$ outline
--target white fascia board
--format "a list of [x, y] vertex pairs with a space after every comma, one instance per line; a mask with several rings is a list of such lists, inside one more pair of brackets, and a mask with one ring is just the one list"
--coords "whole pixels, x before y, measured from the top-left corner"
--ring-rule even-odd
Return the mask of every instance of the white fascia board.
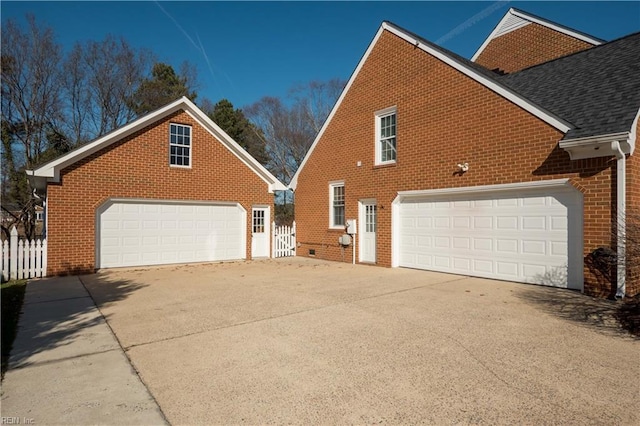
[[62, 169], [82, 159], [127, 136], [143, 128], [150, 123], [163, 116], [167, 115], [177, 109], [183, 103], [186, 98], [182, 98], [171, 103], [126, 125], [115, 130], [54, 160], [34, 170], [32, 175], [42, 177], [51, 178], [55, 182], [59, 182], [59, 174]]
[[512, 16], [518, 17], [531, 23], [535, 23], [580, 40], [591, 44], [597, 46], [603, 43], [603, 40], [592, 37], [588, 35], [571, 29], [520, 11], [510, 8], [506, 14], [471, 58], [471, 61], [475, 62], [478, 57], [492, 40], [511, 31], [522, 27], [523, 26], [518, 26], [505, 31], [503, 28]]
[[358, 64], [324, 124], [291, 181], [289, 185], [290, 189], [295, 190], [298, 177], [336, 112], [381, 35], [386, 30], [426, 52], [471, 78], [560, 131], [564, 134], [572, 128], [569, 123], [547, 112], [503, 86], [502, 86], [480, 74], [465, 65], [419, 41], [399, 28], [387, 22], [383, 22], [376, 35]]
[[315, 148], [335, 114], [364, 64], [384, 30], [384, 22], [378, 30], [374, 38], [368, 47], [344, 88], [326, 120], [323, 125], [293, 177], [289, 185], [289, 188], [295, 191], [297, 184], [298, 177]]
[[234, 140], [221, 128], [194, 104], [186, 98], [185, 99], [189, 108], [184, 110], [193, 118], [197, 121], [212, 135], [219, 140], [239, 159], [260, 177], [264, 181], [268, 184], [269, 192], [276, 190], [287, 190], [287, 186], [283, 184], [261, 164]]
[[393, 202], [395, 204], [402, 202], [405, 198], [420, 197], [432, 197], [458, 195], [471, 194], [491, 193], [507, 191], [537, 190], [544, 189], [554, 188], [558, 189], [563, 187], [572, 188], [568, 178], [556, 179], [526, 182], [510, 183], [506, 184], [486, 185], [465, 187], [447, 188], [424, 190], [398, 191], [397, 196]]
[[635, 146], [635, 135], [631, 131], [611, 134], [594, 136], [576, 139], [564, 140], [560, 141], [559, 147], [568, 152], [571, 160], [577, 160], [581, 159], [614, 156], [617, 151], [611, 146], [612, 142], [618, 142], [623, 152], [630, 155], [633, 153]]
[[465, 65], [455, 60], [451, 57], [421, 42], [414, 37], [387, 23], [383, 23], [383, 27], [394, 34], [426, 52], [493, 91], [504, 98], [545, 122], [563, 133], [569, 131], [572, 127], [569, 123], [551, 114], [512, 91], [488, 78]]
[[512, 15], [513, 9], [509, 9], [507, 12], [493, 30], [483, 43], [471, 58], [471, 60], [473, 63], [491, 41], [501, 32], [502, 28], [505, 24], [510, 18], [510, 15]]
[[552, 22], [530, 15], [518, 10], [511, 8], [509, 12], [516, 16], [544, 26], [564, 34], [596, 46], [601, 45], [604, 41], [586, 34]]
[[269, 192], [276, 190], [284, 190], [288, 188], [283, 184], [240, 146], [185, 96], [120, 128], [113, 131], [54, 160], [30, 172], [28, 175], [46, 178], [53, 182], [60, 182], [60, 171], [66, 167], [142, 129], [152, 123], [181, 109], [192, 117], [219, 140], [246, 165], [268, 184]]

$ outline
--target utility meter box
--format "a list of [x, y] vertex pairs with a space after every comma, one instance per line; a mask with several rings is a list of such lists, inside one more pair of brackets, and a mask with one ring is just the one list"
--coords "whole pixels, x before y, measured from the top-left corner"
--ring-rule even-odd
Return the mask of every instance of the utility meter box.
[[356, 219], [349, 219], [347, 220], [346, 221], [346, 233], [351, 235], [355, 235], [357, 232]]
[[351, 236], [347, 234], [343, 234], [343, 235], [339, 237], [339, 244], [343, 246], [347, 246], [351, 244]]

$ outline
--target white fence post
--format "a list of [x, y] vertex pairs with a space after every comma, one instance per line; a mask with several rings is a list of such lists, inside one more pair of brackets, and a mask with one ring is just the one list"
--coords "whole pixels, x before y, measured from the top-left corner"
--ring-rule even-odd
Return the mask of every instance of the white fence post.
[[2, 255], [0, 260], [2, 261], [1, 270], [2, 280], [7, 280], [24, 279], [45, 277], [47, 265], [47, 243], [46, 239], [28, 240], [22, 240], [18, 238], [17, 228], [13, 226], [10, 232], [10, 239], [2, 242], [1, 247]]
[[292, 226], [292, 231], [291, 235], [292, 241], [291, 240], [292, 246], [292, 255], [295, 256], [297, 255], [297, 247], [296, 240], [297, 242], [296, 235], [296, 223], [294, 220]]
[[10, 241], [6, 240], [2, 243], [2, 279], [6, 281], [8, 281], [9, 277], [9, 242]]
[[271, 225], [272, 237], [272, 258], [276, 258], [277, 247], [277, 243], [278, 241], [276, 237], [276, 225], [274, 220]]
[[18, 234], [17, 230], [15, 226], [13, 226], [10, 232], [10, 279], [14, 280], [17, 279], [18, 275]]

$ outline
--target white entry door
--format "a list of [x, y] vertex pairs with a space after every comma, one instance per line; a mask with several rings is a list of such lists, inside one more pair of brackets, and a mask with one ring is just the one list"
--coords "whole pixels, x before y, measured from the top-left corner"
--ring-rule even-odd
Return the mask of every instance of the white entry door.
[[269, 257], [270, 241], [269, 225], [270, 221], [269, 213], [270, 211], [268, 207], [254, 207], [252, 210], [252, 258]]
[[360, 205], [360, 262], [376, 263], [376, 239], [377, 217], [377, 207], [375, 201], [362, 201]]

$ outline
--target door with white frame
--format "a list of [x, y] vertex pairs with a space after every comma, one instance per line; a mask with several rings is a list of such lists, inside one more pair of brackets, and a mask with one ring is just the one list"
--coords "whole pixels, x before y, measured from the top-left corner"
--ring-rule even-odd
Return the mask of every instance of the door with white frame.
[[252, 207], [252, 258], [269, 257], [270, 249], [270, 233], [269, 229], [270, 219], [270, 211], [269, 207]]
[[363, 200], [359, 202], [359, 217], [360, 227], [359, 231], [360, 235], [359, 242], [360, 252], [360, 262], [372, 263], [376, 263], [376, 242], [377, 220], [377, 205], [375, 200]]

